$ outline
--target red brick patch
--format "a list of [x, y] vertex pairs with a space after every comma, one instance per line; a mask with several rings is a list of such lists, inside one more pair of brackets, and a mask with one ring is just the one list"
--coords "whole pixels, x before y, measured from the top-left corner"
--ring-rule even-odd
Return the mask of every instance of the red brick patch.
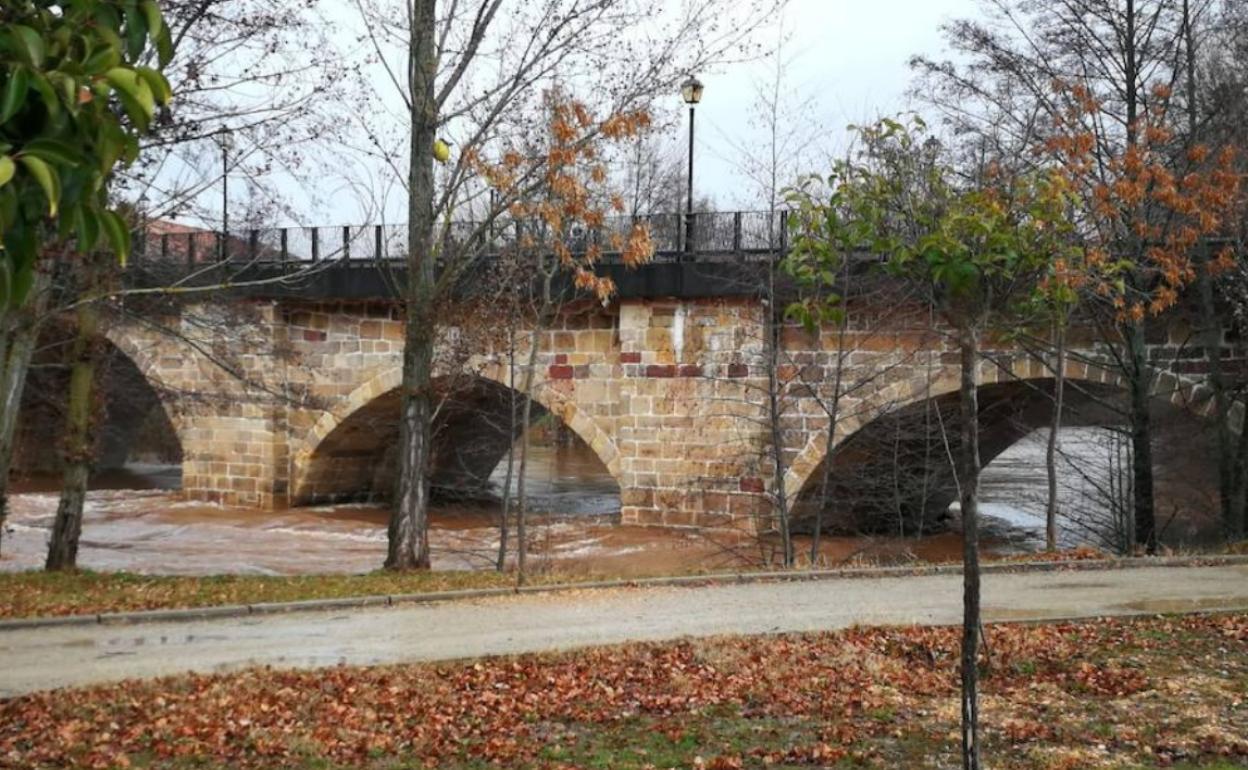
[[678, 373], [680, 377], [699, 377], [702, 373], [702, 368], [698, 365], [681, 365], [679, 368]]
[[749, 369], [746, 364], [738, 363], [733, 363], [728, 365], [728, 376], [733, 378], [748, 377]]
[[305, 341], [315, 342], [324, 341], [327, 339], [327, 332], [323, 331], [305, 329], [303, 332], [303, 337]]
[[567, 354], [556, 354], [554, 362], [557, 365], [562, 365], [567, 364], [568, 357]]
[[762, 493], [765, 489], [763, 479], [755, 477], [746, 477], [740, 479], [739, 485], [742, 492]]
[[621, 364], [635, 364], [641, 362], [641, 352], [622, 352], [619, 357]]
[[549, 375], [550, 379], [572, 379], [574, 375], [573, 367], [565, 365], [553, 365], [549, 367]]
[[676, 376], [676, 367], [673, 365], [648, 365], [645, 370], [647, 377], [670, 378]]

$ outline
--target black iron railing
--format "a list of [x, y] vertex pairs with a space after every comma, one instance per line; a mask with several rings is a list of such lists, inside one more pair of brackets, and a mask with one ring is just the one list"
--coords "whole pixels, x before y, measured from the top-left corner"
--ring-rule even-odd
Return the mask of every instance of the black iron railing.
[[[406, 259], [408, 250], [406, 225], [369, 225], [359, 226], [264, 228], [224, 234], [207, 230], [139, 233], [135, 236], [133, 262], [139, 265], [157, 263], [167, 267], [184, 266], [189, 270], [223, 262], [290, 266], [295, 269], [319, 262], [333, 261], [362, 266]], [[638, 224], [648, 227], [655, 250], [655, 261], [748, 258], [761, 258], [785, 253], [788, 245], [787, 212], [726, 212], [610, 217], [601, 228], [570, 227], [561, 239], [572, 253], [583, 253], [595, 244], [604, 262], [620, 258], [618, 245]], [[455, 222], [439, 229], [442, 253], [467, 253], [486, 258], [507, 254], [517, 243], [523, 224], [499, 219], [488, 225], [477, 222]]]

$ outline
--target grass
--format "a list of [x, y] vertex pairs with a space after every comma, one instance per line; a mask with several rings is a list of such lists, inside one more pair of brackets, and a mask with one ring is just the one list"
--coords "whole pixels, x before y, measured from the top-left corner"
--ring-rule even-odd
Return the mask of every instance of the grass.
[[[122, 572], [101, 573], [86, 570], [60, 573], [34, 571], [0, 574], [0, 618], [51, 616], [290, 601], [370, 595], [389, 595], [457, 590], [513, 587], [516, 576], [491, 572], [448, 571], [401, 573], [379, 572], [355, 575], [259, 576], [153, 576]], [[586, 581], [597, 576], [540, 573], [527, 582], [538, 585], [559, 582]]]
[[[256, 670], [226, 675], [176, 677], [0, 700], [0, 767], [141, 767], [156, 770], [222, 770], [229, 768], [324, 770], [436, 767], [463, 770], [526, 768], [761, 770], [765, 768], [952, 768], [958, 766], [957, 629], [857, 629], [834, 633], [727, 638], [626, 646], [435, 665], [330, 668], [313, 671]], [[1248, 614], [1225, 614], [1056, 624], [989, 626], [993, 655], [982, 662], [981, 737], [985, 765], [1000, 770], [1150, 769], [1223, 770], [1248, 767], [1248, 712], [1242, 699], [1248, 679]]]
[[[58, 573], [38, 571], [0, 572], [0, 619], [74, 615], [341, 598], [359, 596], [428, 593], [456, 590], [514, 588], [515, 574], [489, 571], [435, 571], [399, 573], [381, 571], [355, 575], [331, 574], [288, 576], [223, 575], [209, 576], [161, 576], [122, 572], [99, 572], [83, 570]], [[529, 575], [528, 585], [570, 584], [618, 578], [608, 573], [543, 571]], [[989, 561], [1023, 564], [1039, 560], [1078, 561], [1111, 557], [1090, 549], [1078, 549], [1051, 554], [1033, 554]], [[775, 566], [738, 567], [734, 572], [779, 571]], [[677, 573], [681, 575], [707, 575], [707, 570], [696, 568]], [[880, 566], [869, 563], [853, 563], [838, 566], [861, 567]], [[900, 566], [922, 568], [928, 564], [918, 562]]]

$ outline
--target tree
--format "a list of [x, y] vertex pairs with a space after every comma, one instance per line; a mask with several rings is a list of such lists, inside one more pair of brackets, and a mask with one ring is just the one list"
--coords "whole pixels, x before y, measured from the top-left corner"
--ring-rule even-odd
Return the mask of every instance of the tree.
[[1013, 176], [998, 166], [987, 167], [983, 176], [969, 184], [960, 181], [936, 141], [927, 136], [921, 120], [908, 125], [890, 119], [858, 130], [864, 147], [857, 157], [840, 165], [832, 179], [831, 205], [824, 211], [812, 206], [799, 216], [815, 226], [806, 233], [830, 245], [810, 250], [840, 259], [847, 245], [867, 241], [871, 252], [885, 257], [889, 274], [921, 287], [948, 327], [959, 354], [961, 455], [958, 474], [963, 532], [964, 606], [962, 655], [961, 659], [963, 767], [980, 768], [977, 697], [980, 602], [978, 527], [979, 434], [977, 401], [980, 339], [986, 331], [1000, 327], [1022, 301], [1029, 299], [1048, 265], [1047, 234], [1064, 218], [1066, 189], [1060, 176]]
[[[402, 292], [407, 322], [400, 422], [399, 487], [389, 533], [388, 568], [397, 569], [428, 568], [428, 533], [431, 362], [437, 319], [433, 312], [436, 298], [457, 281], [476, 259], [471, 249], [438, 249], [456, 208], [485, 192], [477, 163], [504, 137], [522, 134], [541, 124], [541, 93], [560, 81], [575, 81], [578, 91], [600, 96], [587, 106], [611, 117], [593, 129], [608, 138], [628, 116], [647, 111], [649, 101], [656, 93], [674, 93], [681, 76], [737, 51], [777, 2], [758, 0], [734, 11], [726, 0], [698, 0], [669, 15], [653, 0], [548, 0], [532, 5], [507, 4], [501, 0], [479, 0], [467, 5], [451, 3], [441, 15], [436, 0], [410, 0], [397, 7], [364, 9], [370, 37], [386, 78], [399, 90], [407, 110], [402, 152], [373, 132], [375, 153], [396, 170], [405, 166], [408, 224], [406, 279]], [[514, 181], [493, 202], [478, 229], [484, 231], [526, 191], [541, 186], [548, 158], [517, 156], [505, 169]], [[456, 141], [458, 155], [439, 181], [434, 174], [433, 146], [441, 132]], [[740, 23], [724, 25], [724, 13], [734, 15]]]
[[[1183, 269], [1155, 283], [1153, 248], [1169, 252], [1177, 243], [1154, 245], [1151, 241], [1167, 241], [1167, 235], [1149, 236], [1157, 228], [1168, 229], [1172, 206], [1149, 192], [1157, 181], [1166, 189], [1200, 165], [1172, 141], [1180, 133], [1172, 123], [1176, 87], [1198, 63], [1191, 40], [1218, 31], [1220, 20], [1236, 18], [1235, 3], [1212, 0], [1041, 0], [989, 0], [982, 20], [957, 20], [943, 27], [946, 39], [961, 61], [914, 57], [912, 64], [919, 74], [918, 95], [939, 109], [956, 133], [965, 138], [963, 163], [985, 154], [1024, 169], [1053, 164], [1052, 144], [1080, 135], [1079, 156], [1080, 227], [1097, 231], [1094, 259], [1102, 256], [1106, 265], [1125, 259], [1140, 269], [1121, 270], [1123, 307], [1109, 307], [1102, 334], [1131, 397], [1127, 416], [1131, 426], [1135, 517], [1139, 543], [1151, 552], [1156, 549], [1150, 399], [1153, 372], [1145, 341], [1153, 300], [1169, 307], [1179, 288], [1191, 281]], [[1101, 229], [1112, 202], [1093, 198], [1092, 190], [1145, 192], [1114, 216], [1121, 228]], [[1220, 124], [1218, 113], [1237, 104], [1234, 98], [1207, 101], [1199, 122]], [[1199, 237], [1184, 246], [1177, 263], [1192, 259]], [[1125, 165], [1138, 163], [1147, 155], [1149, 160], [1129, 173], [1135, 180], [1124, 178]], [[1146, 167], [1146, 174], [1163, 171], [1158, 179], [1138, 178], [1137, 173]], [[1204, 157], [1215, 160], [1220, 154], [1208, 148]]]
[[[504, 195], [516, 197], [510, 213], [516, 218], [518, 263], [522, 265], [518, 287], [532, 288], [534, 281], [538, 285], [529, 315], [532, 326], [521, 382], [520, 453], [516, 501], [517, 581], [524, 584], [527, 554], [525, 489], [536, 366], [542, 338], [564, 300], [565, 292], [555, 283], [560, 274], [571, 276], [573, 288], [591, 293], [598, 301], [606, 303], [616, 290], [610, 279], [600, 277], [592, 270], [607, 251], [615, 253], [626, 266], [635, 267], [651, 259], [654, 251], [648, 227], [635, 223], [625, 232], [606, 230], [608, 212], [622, 213], [626, 205], [621, 197], [603, 189], [609, 175], [601, 158], [605, 154], [604, 140], [623, 142], [636, 139], [649, 125], [649, 116], [643, 112], [609, 118], [604, 124], [594, 119], [587, 107], [557, 92], [547, 95], [549, 122], [544, 142], [536, 149], [548, 159], [542, 185], [523, 194], [511, 188], [513, 164], [505, 153], [501, 165], [482, 165], [481, 173]], [[581, 244], [573, 234], [579, 230], [587, 234]]]
[[[163, 72], [173, 85], [178, 108], [162, 115], [142, 139], [139, 159], [116, 176], [112, 193], [131, 202], [141, 220], [194, 217], [214, 228], [224, 224], [219, 194], [223, 173], [249, 193], [246, 202], [233, 195], [230, 217], [237, 228], [270, 226], [277, 217], [290, 216], [290, 203], [276, 177], [303, 181], [302, 190], [314, 202], [318, 184], [334, 172], [330, 165], [340, 154], [330, 142], [344, 138], [336, 107], [353, 105], [342, 60], [325, 33], [329, 26], [318, 5], [277, 0], [165, 0], [162, 6], [175, 51]], [[230, 142], [223, 159], [222, 138]]]
[[[38, 327], [46, 280], [39, 278], [57, 264], [72, 264], [74, 254], [86, 255], [106, 243], [124, 263], [130, 248], [129, 226], [110, 200], [108, 182], [112, 174], [137, 159], [139, 136], [150, 128], [158, 108], [171, 97], [169, 84], [159, 71], [144, 64], [152, 54], [163, 67], [172, 55], [172, 40], [155, 1], [129, 3], [123, 12], [113, 3], [85, 0], [62, 7], [25, 4], [8, 12], [0, 52], [0, 234], [5, 252], [0, 258], [0, 349], [4, 353], [0, 377], [4, 418], [0, 423], [0, 481], [6, 487], [16, 415]], [[50, 559], [50, 566], [72, 566], [72, 549], [59, 549], [68, 559]], [[3, 515], [3, 490], [0, 486], [0, 519]]]
[[[1093, 278], [1087, 285], [1118, 324], [1125, 345], [1124, 366], [1129, 372], [1134, 462], [1135, 525], [1138, 542], [1152, 554], [1158, 546], [1153, 500], [1149, 392], [1152, 365], [1145, 348], [1144, 322], [1148, 316], [1157, 316], [1175, 307], [1181, 294], [1203, 272], [1211, 282], [1215, 275], [1229, 271], [1238, 256], [1232, 244], [1223, 245], [1210, 260], [1201, 257], [1207, 239], [1223, 233], [1236, 214], [1240, 199], [1235, 149], [1226, 145], [1217, 150], [1177, 137], [1169, 122], [1170, 94], [1162, 85], [1154, 91], [1152, 106], [1134, 127], [1134, 139], [1117, 152], [1100, 149], [1099, 128], [1105, 121], [1105, 109], [1086, 88], [1077, 85], [1064, 89], [1070, 106], [1044, 147], [1075, 194], [1086, 256], [1085, 272]], [[1229, 410], [1216, 365], [1212, 374], [1218, 420], [1228, 422]], [[1209, 339], [1207, 354], [1221, 360], [1221, 341]], [[1224, 496], [1230, 482], [1221, 462]], [[1210, 301], [1205, 304], [1207, 325], [1213, 312]], [[1224, 440], [1220, 457], [1228, 456], [1229, 442]]]

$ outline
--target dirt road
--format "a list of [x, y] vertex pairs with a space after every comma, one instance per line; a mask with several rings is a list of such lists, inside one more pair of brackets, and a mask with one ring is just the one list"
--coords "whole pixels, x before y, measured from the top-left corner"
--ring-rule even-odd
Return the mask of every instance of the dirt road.
[[[960, 621], [961, 575], [939, 575], [714, 586], [581, 591], [344, 612], [309, 612], [186, 622], [159, 622], [120, 626], [98, 625], [6, 630], [0, 633], [0, 697], [30, 691], [192, 671], [227, 671], [255, 665], [294, 667], [411, 662], [564, 649], [590, 645], [694, 636], [830, 630], [857, 624], [952, 624]], [[985, 619], [989, 622], [1248, 608], [1248, 565], [1209, 567], [1157, 567], [1103, 571], [990, 574], [984, 578]]]

